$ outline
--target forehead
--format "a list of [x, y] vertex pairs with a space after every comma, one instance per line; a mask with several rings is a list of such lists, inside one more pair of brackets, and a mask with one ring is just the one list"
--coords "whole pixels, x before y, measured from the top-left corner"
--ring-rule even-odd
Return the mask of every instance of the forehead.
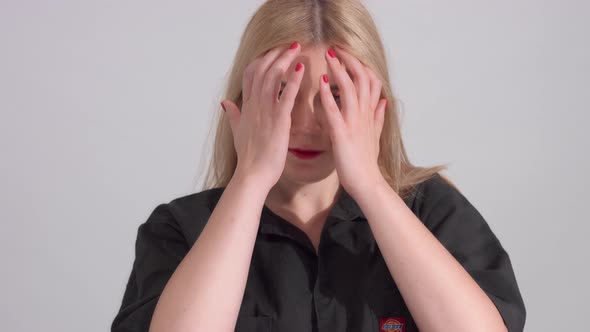
[[326, 61], [325, 55], [330, 45], [321, 44], [312, 46], [302, 45], [300, 53], [298, 55], [291, 64], [287, 74], [283, 77], [283, 81], [286, 81], [288, 75], [295, 67], [298, 62], [302, 62], [305, 67], [304, 78], [303, 76], [302, 84], [308, 88], [318, 86], [321, 75], [327, 73], [330, 78], [332, 73]]
[[306, 71], [325, 72], [328, 67], [325, 56], [325, 52], [328, 50], [328, 46], [322, 44], [318, 46], [302, 46], [301, 50], [299, 54], [295, 59], [293, 66], [298, 62], [302, 62], [306, 67]]

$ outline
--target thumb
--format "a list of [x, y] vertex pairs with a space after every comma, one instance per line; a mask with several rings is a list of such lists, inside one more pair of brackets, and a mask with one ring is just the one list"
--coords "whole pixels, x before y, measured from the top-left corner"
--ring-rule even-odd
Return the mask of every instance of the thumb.
[[384, 123], [385, 112], [386, 112], [388, 104], [388, 100], [386, 99], [382, 99], [378, 104], [378, 105], [375, 111], [374, 117], [375, 123], [375, 127], [377, 131], [377, 139], [378, 141], [381, 135]]
[[221, 100], [221, 105], [226, 113], [229, 119], [230, 124], [233, 134], [234, 132], [235, 134], [239, 124], [241, 113], [240, 109], [231, 101], [227, 100], [223, 100], [222, 102]]

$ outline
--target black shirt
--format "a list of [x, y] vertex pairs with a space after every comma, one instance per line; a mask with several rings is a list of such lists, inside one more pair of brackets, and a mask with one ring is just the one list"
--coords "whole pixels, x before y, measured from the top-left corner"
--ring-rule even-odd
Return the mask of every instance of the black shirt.
[[[252, 258], [245, 291], [235, 329], [239, 332], [298, 332], [333, 331], [378, 332], [385, 331], [408, 332], [419, 331], [385, 263], [364, 214], [349, 194], [343, 190], [324, 223], [317, 255], [311, 242], [305, 233], [264, 206]], [[417, 185], [411, 196], [405, 200], [407, 205], [468, 272], [485, 292], [498, 309], [510, 332], [523, 331], [526, 312], [509, 256], [482, 216], [464, 196], [436, 173], [433, 177]], [[119, 310], [112, 323], [111, 331], [124, 332], [147, 332], [157, 301], [171, 275], [198, 238], [222, 193], [225, 188], [213, 188], [175, 199], [157, 206], [145, 222], [139, 226], [135, 246], [135, 258]]]

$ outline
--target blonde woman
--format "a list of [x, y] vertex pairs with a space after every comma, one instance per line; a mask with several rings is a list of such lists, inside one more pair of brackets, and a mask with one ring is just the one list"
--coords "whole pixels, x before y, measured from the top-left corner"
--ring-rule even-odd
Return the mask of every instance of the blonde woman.
[[331, 331], [523, 331], [526, 312], [508, 255], [482, 216], [454, 185], [439, 173], [446, 166], [420, 167], [410, 164], [400, 133], [397, 102], [392, 91], [383, 46], [370, 15], [359, 1], [303, 1], [271, 0], [262, 4], [245, 29], [219, 111], [213, 154], [204, 190], [159, 205], [138, 229], [135, 260], [120, 309], [112, 324], [112, 331], [231, 331], [294, 332]]

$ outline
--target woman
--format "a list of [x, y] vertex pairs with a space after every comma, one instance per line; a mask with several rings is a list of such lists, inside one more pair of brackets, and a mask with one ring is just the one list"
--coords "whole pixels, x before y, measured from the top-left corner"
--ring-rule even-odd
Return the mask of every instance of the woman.
[[213, 157], [205, 190], [159, 205], [138, 229], [136, 256], [120, 310], [112, 323], [112, 331], [383, 331], [523, 331], [526, 312], [508, 255], [475, 207], [440, 172], [445, 166], [426, 168], [411, 165], [403, 147], [395, 99], [392, 93], [382, 44], [370, 15], [359, 1], [305, 1], [269, 0], [262, 5], [246, 27], [228, 83], [217, 128]]

